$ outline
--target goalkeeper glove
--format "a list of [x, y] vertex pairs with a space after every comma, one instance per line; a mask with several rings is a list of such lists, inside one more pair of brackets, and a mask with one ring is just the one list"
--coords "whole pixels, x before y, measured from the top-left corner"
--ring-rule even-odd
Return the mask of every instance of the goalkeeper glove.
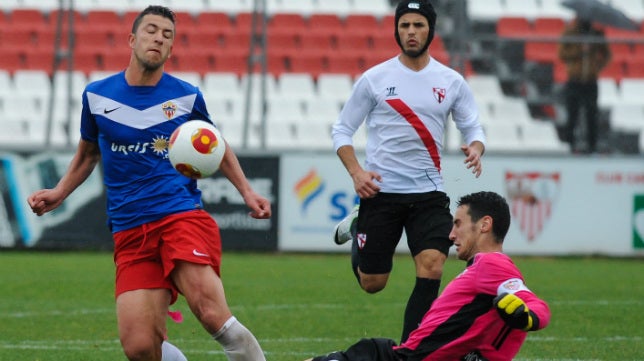
[[537, 316], [534, 312], [530, 310], [523, 300], [514, 294], [504, 293], [496, 297], [493, 302], [497, 311], [506, 324], [512, 328], [528, 331], [537, 330], [539, 326], [539, 321]]

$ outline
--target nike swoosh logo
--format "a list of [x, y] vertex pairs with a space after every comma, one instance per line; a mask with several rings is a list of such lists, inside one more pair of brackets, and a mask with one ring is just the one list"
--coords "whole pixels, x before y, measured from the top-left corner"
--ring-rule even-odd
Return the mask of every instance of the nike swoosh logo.
[[109, 110], [106, 108], [104, 108], [104, 114], [108, 114], [118, 109], [120, 109], [120, 107], [117, 107]]
[[195, 256], [204, 257], [209, 257], [208, 254], [201, 253], [199, 252], [195, 249], [194, 248], [192, 252]]

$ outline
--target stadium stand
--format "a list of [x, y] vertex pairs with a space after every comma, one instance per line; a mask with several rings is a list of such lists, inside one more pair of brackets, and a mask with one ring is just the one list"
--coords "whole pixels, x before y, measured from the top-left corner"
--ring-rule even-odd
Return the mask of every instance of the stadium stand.
[[[392, 3], [386, 0], [268, 0], [266, 26], [267, 104], [261, 104], [259, 97], [259, 63], [252, 64], [254, 84], [251, 94], [249, 144], [260, 145], [262, 109], [266, 108], [268, 122], [278, 124], [283, 136], [291, 135], [292, 141], [282, 145], [267, 143], [269, 147], [301, 146], [316, 149], [330, 149], [327, 141], [315, 143], [322, 131], [327, 133], [351, 90], [353, 80], [369, 67], [394, 55], [399, 49], [392, 36]], [[559, 92], [565, 79], [565, 71], [556, 56], [557, 38], [574, 13], [560, 5], [560, 0], [509, 0], [467, 1], [466, 13], [470, 32], [466, 46], [459, 45], [449, 21], [454, 5], [447, 0], [436, 0], [440, 15], [437, 34], [430, 50], [436, 60], [460, 69], [473, 89], [491, 142], [490, 150], [515, 151], [543, 151], [563, 151], [556, 131], [564, 117], [561, 112]], [[47, 110], [52, 99], [52, 144], [63, 145], [71, 141], [66, 132], [76, 118], [66, 119], [68, 113], [77, 114], [79, 102], [63, 100], [69, 94], [59, 73], [73, 67], [72, 98], [77, 97], [84, 84], [125, 68], [131, 56], [126, 46], [127, 33], [137, 12], [149, 4], [141, 0], [75, 0], [74, 27], [70, 34], [67, 14], [58, 10], [58, 0], [0, 0], [0, 45], [4, 48], [0, 63], [0, 103], [4, 124], [18, 108], [11, 104], [19, 93], [48, 115]], [[238, 146], [242, 143], [248, 63], [251, 46], [252, 0], [207, 1], [203, 0], [163, 0], [164, 4], [176, 9], [179, 33], [171, 61], [166, 65], [169, 71], [201, 87], [212, 112], [229, 139]], [[644, 77], [644, 22], [639, 33], [605, 27], [614, 59], [600, 76], [600, 105], [606, 122], [616, 123], [614, 129], [632, 132], [640, 130], [622, 125], [625, 113], [636, 114], [633, 109], [615, 109], [623, 104], [639, 101]], [[644, 3], [624, 0], [611, 0], [612, 4], [640, 22], [644, 17]], [[448, 150], [459, 141], [458, 134], [448, 131]], [[294, 98], [299, 106], [284, 106], [285, 98]], [[365, 133], [362, 129], [356, 147], [364, 147]], [[65, 55], [70, 46], [71, 34], [74, 46], [69, 59]], [[39, 79], [24, 81], [26, 72]], [[23, 133], [33, 139], [42, 139], [40, 135]], [[298, 108], [290, 114], [276, 111]], [[16, 131], [25, 131], [24, 127], [13, 125]]]

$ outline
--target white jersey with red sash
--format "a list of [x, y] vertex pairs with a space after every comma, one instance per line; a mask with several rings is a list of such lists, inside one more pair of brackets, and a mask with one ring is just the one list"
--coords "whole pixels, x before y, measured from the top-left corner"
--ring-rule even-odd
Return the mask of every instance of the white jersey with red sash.
[[365, 169], [377, 172], [382, 176], [381, 191], [392, 193], [418, 193], [434, 191], [444, 191], [441, 171], [441, 155], [444, 145], [444, 132], [450, 114], [463, 135], [466, 145], [476, 140], [485, 144], [485, 136], [479, 120], [478, 109], [470, 89], [464, 78], [457, 72], [432, 58], [427, 66], [419, 71], [414, 71], [405, 66], [395, 57], [373, 67], [365, 72], [355, 83], [353, 93], [345, 104], [332, 131], [335, 150], [345, 145], [351, 145], [353, 136], [364, 121], [367, 128], [367, 139]]

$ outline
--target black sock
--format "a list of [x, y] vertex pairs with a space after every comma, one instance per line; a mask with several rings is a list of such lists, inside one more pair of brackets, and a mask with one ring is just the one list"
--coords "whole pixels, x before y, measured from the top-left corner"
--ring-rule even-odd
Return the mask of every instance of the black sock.
[[404, 317], [403, 331], [401, 339], [401, 343], [407, 340], [410, 333], [418, 327], [424, 315], [430, 308], [434, 300], [437, 298], [440, 286], [440, 280], [423, 278], [418, 278], [417, 276], [415, 285], [407, 304]]
[[357, 280], [359, 285], [360, 285], [360, 277], [358, 271], [359, 259], [357, 241], [354, 236], [354, 238], [350, 241], [352, 242], [351, 249], [351, 264], [353, 272]]

